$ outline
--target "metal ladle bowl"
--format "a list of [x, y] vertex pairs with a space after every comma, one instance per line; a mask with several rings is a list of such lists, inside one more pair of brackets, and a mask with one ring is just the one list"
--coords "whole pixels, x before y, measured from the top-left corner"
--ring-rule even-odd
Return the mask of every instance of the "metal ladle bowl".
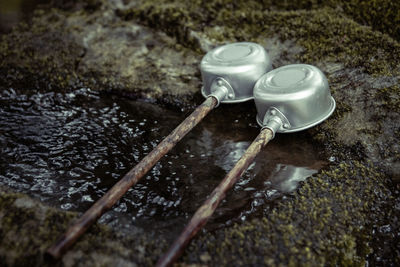
[[330, 93], [328, 82], [323, 72], [314, 66], [305, 64], [295, 64], [285, 66], [272, 70], [261, 77], [254, 86], [254, 98], [257, 110], [257, 121], [260, 126], [271, 129], [274, 133], [287, 133], [299, 131], [312, 127], [320, 123], [329, 117], [334, 111], [336, 104]]
[[204, 97], [213, 96], [218, 100], [218, 103], [238, 103], [253, 99], [253, 89], [256, 82], [261, 76], [272, 69], [271, 61], [267, 53], [263, 47], [255, 43], [247, 42], [239, 42], [225, 45], [216, 48], [208, 52], [203, 58], [200, 65], [203, 83], [203, 86], [201, 91]]
[[335, 108], [335, 102], [330, 93], [327, 80], [323, 73], [315, 67], [309, 65], [300, 64], [286, 66], [269, 72], [261, 77], [256, 83], [254, 87], [254, 97], [258, 113], [257, 120], [262, 127], [261, 131], [240, 159], [213, 191], [202, 205], [195, 213], [180, 235], [174, 242], [165, 255], [158, 261], [156, 266], [160, 267], [169, 266], [182, 254], [185, 247], [189, 242], [210, 218], [229, 190], [235, 184], [250, 165], [256, 156], [267, 143], [272, 140], [276, 132], [293, 132], [303, 130], [313, 126], [321, 122], [330, 116]]
[[271, 62], [264, 48], [254, 43], [233, 43], [215, 49], [206, 54], [201, 63], [201, 70], [204, 84], [203, 95], [207, 97], [205, 101], [199, 106], [149, 153], [134, 167], [128, 172], [109, 190], [82, 215], [46, 252], [47, 257], [54, 259], [59, 259], [78, 239], [103, 213], [109, 209], [133, 186], [168, 152], [212, 110], [221, 102], [228, 103], [241, 102], [252, 98], [252, 90], [258, 78], [271, 69]]

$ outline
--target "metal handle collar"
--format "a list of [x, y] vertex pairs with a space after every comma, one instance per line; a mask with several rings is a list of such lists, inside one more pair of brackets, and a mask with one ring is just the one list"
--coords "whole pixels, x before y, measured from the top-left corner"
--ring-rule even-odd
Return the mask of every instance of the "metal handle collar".
[[270, 107], [267, 111], [264, 116], [262, 129], [266, 128], [271, 130], [273, 134], [272, 138], [274, 138], [277, 131], [281, 131], [290, 129], [291, 125], [289, 121], [284, 114], [274, 107]]
[[217, 103], [216, 107], [218, 107], [221, 101], [225, 100], [226, 99], [234, 99], [235, 97], [235, 93], [233, 89], [229, 83], [224, 79], [220, 77], [217, 77], [212, 83], [210, 90], [210, 94], [207, 97], [212, 96], [217, 99]]

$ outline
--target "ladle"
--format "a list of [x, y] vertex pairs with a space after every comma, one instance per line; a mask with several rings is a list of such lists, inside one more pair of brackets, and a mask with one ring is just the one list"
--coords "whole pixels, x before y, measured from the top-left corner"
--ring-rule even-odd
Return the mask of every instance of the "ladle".
[[264, 74], [272, 68], [270, 59], [264, 48], [257, 44], [248, 42], [237, 43], [229, 44], [213, 49], [204, 56], [201, 62], [201, 70], [204, 87], [202, 89], [202, 93], [207, 99], [198, 107], [157, 146], [120, 180], [100, 199], [79, 218], [46, 252], [46, 256], [53, 259], [59, 259], [76, 241], [102, 214], [108, 210], [134, 185], [153, 167], [156, 162], [170, 150], [195, 126], [214, 108], [221, 103], [236, 103], [245, 101], [253, 98], [252, 90], [257, 80]]
[[169, 266], [183, 253], [184, 249], [189, 242], [206, 223], [212, 215], [219, 204], [225, 196], [227, 191], [232, 187], [246, 170], [259, 152], [269, 141], [273, 139], [276, 133], [293, 132], [307, 129], [327, 119], [333, 112], [335, 108], [335, 101], [331, 95], [326, 77], [319, 69], [311, 65], [299, 64], [295, 64], [278, 68], [267, 73], [260, 78], [255, 85], [254, 90], [254, 98], [257, 110], [257, 122], [261, 125], [262, 129], [258, 136], [252, 143], [234, 167], [214, 190], [208, 198], [196, 212], [180, 235], [174, 242], [166, 254], [157, 262], [157, 266]]

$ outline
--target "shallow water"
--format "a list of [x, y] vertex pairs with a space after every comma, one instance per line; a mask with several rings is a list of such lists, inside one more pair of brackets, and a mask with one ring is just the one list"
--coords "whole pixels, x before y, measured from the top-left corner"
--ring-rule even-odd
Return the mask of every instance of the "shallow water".
[[[0, 91], [0, 183], [26, 193], [63, 210], [84, 211], [106, 192], [110, 187], [143, 157], [187, 115], [171, 111], [153, 104], [103, 95], [85, 88], [66, 93], [8, 89]], [[215, 110], [154, 167], [135, 187], [131, 189], [113, 209], [102, 217], [101, 221], [116, 227], [135, 226], [171, 232], [178, 231], [240, 157], [260, 130], [254, 122], [254, 107], [250, 104], [223, 106]], [[296, 189], [298, 182], [313, 174], [326, 163], [318, 159], [318, 152], [301, 134], [278, 135], [261, 153], [229, 194], [209, 224], [208, 229], [219, 227], [253, 216], [260, 216], [280, 199]]]

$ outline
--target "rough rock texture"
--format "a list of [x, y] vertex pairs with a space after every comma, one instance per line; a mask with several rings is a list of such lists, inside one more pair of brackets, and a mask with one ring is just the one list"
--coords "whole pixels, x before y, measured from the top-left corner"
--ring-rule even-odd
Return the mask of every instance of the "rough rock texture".
[[[378, 224], [383, 214], [384, 202], [394, 203], [390, 191], [386, 189], [381, 174], [371, 169], [359, 162], [353, 162], [344, 162], [319, 174], [313, 179], [308, 180], [293, 196], [284, 200], [261, 220], [255, 220], [224, 230], [218, 231], [215, 236], [207, 235], [193, 242], [190, 248], [190, 254], [186, 257], [189, 261], [198, 262], [197, 255], [210, 255], [213, 260], [213, 264], [223, 266], [233, 265], [280, 266], [295, 266], [299, 264], [310, 266], [365, 266], [365, 255], [371, 252], [371, 247], [366, 244], [372, 240], [367, 225]], [[373, 209], [380, 210], [370, 216], [365, 214]]]
[[37, 11], [32, 25], [20, 25], [18, 29], [7, 36], [7, 40], [1, 43], [1, 64], [2, 74], [7, 73], [9, 78], [28, 79], [33, 75], [44, 78], [49, 83], [62, 88], [78, 87], [83, 84], [97, 90], [110, 90], [124, 92], [130, 91], [129, 96], [156, 99], [167, 103], [178, 97], [182, 99], [186, 97], [192, 98], [193, 93], [197, 92], [200, 85], [198, 79], [193, 78], [198, 72], [198, 66], [200, 55], [183, 48], [171, 38], [161, 32], [146, 28], [135, 23], [124, 21], [115, 16], [115, 7], [110, 5], [100, 5], [97, 10], [63, 12], [59, 10]]
[[[55, 9], [36, 12], [32, 25], [21, 25], [0, 41], [0, 83], [11, 86], [23, 83], [41, 82], [47, 86], [67, 89], [84, 85], [97, 90], [117, 91], [132, 97], [144, 97], [176, 107], [193, 106], [200, 87], [200, 75], [197, 67], [204, 52], [219, 44], [237, 41], [254, 41], [264, 46], [272, 56], [274, 67], [299, 62], [316, 65], [326, 72], [338, 109], [328, 121], [310, 130], [310, 138], [323, 145], [326, 154], [332, 158], [329, 168], [304, 183], [296, 193], [286, 198], [262, 218], [203, 235], [194, 240], [182, 259], [183, 262], [213, 265], [340, 265], [363, 266], [366, 262], [387, 266], [400, 264], [400, 214], [399, 186], [400, 174], [400, 110], [399, 81], [400, 77], [399, 4], [393, 1], [297, 1], [293, 6], [287, 1], [251, 1], [239, 2], [219, 0], [209, 1], [147, 1], [142, 3], [115, 0], [111, 1], [63, 2], [56, 4]], [[43, 250], [67, 224], [59, 224], [49, 235], [45, 232], [53, 215], [68, 221], [74, 216], [43, 207], [31, 209], [25, 197], [2, 190], [1, 217], [1, 261], [10, 265], [28, 261], [41, 266]], [[155, 244], [145, 236], [139, 241], [120, 236], [100, 227], [105, 237], [94, 235], [96, 228], [63, 260], [62, 265], [87, 264], [151, 265], [165, 247], [157, 240]], [[34, 237], [25, 233], [34, 226], [44, 230]], [[33, 215], [37, 220], [25, 220]], [[131, 255], [140, 251], [139, 256]]]
[[[127, 18], [138, 17], [149, 26], [157, 26], [195, 49], [203, 50], [203, 43], [215, 43], [247, 40], [263, 44], [268, 51], [273, 37], [277, 37], [281, 40], [294, 42], [301, 48], [294, 50], [282, 48], [281, 54], [295, 54], [291, 63], [301, 62], [316, 65], [327, 73], [333, 95], [338, 101], [338, 110], [333, 119], [319, 127], [315, 136], [323, 142], [336, 143], [349, 147], [357, 146], [358, 153], [371, 159], [376, 163], [383, 163], [392, 176], [399, 177], [398, 168], [400, 161], [400, 143], [396, 133], [399, 129], [397, 123], [400, 119], [398, 82], [400, 73], [400, 43], [386, 35], [356, 23], [351, 19], [328, 7], [318, 9], [291, 11], [270, 11], [270, 5], [263, 6], [257, 2], [248, 2], [241, 4], [222, 5], [222, 1], [201, 3], [197, 6], [188, 6], [179, 1], [166, 5], [153, 5], [149, 2], [145, 5], [120, 11]], [[284, 57], [273, 62], [275, 67], [288, 63]], [[196, 40], [192, 36], [200, 36]], [[171, 29], [171, 24], [176, 26]], [[235, 25], [241, 25], [238, 29]], [[392, 138], [392, 142], [386, 141]]]
[[123, 266], [136, 266], [151, 265], [166, 246], [166, 244], [139, 229], [130, 229], [132, 233], [128, 236], [122, 233], [114, 232], [102, 225], [95, 225], [76, 245], [73, 250], [67, 253], [59, 263], [44, 260], [44, 252], [71, 221], [77, 217], [78, 213], [68, 212], [62, 212], [34, 200], [23, 194], [15, 193], [4, 187], [0, 187], [0, 261], [2, 266], [86, 266], [108, 266], [112, 265]]

